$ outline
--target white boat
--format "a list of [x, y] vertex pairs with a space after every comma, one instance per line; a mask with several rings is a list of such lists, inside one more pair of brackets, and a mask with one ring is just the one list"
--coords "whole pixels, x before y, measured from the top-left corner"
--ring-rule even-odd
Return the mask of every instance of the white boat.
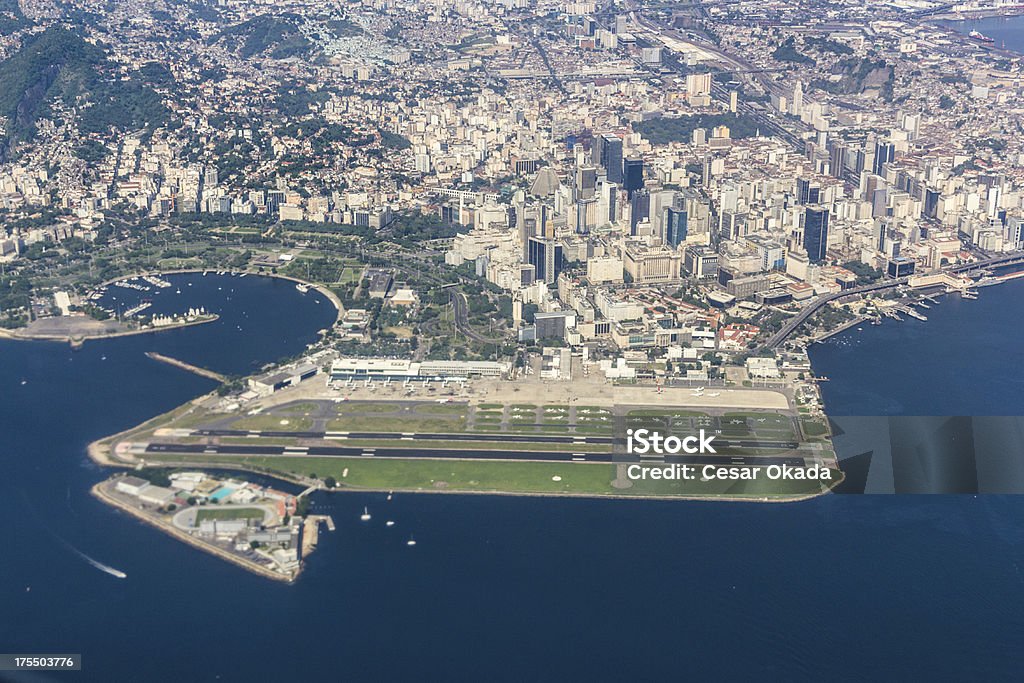
[[391, 520], [389, 520], [386, 523], [386, 527], [387, 525], [389, 527], [394, 526], [395, 522]]
[[412, 536], [410, 536], [410, 538], [407, 542], [408, 547], [409, 546], [415, 546], [416, 542]]
[[309, 287], [301, 283], [297, 283], [295, 287], [300, 293], [305, 293], [308, 291]]
[[368, 513], [368, 509], [364, 506], [364, 511], [362, 515], [360, 517], [361, 521], [368, 521], [371, 519], [371, 515]]

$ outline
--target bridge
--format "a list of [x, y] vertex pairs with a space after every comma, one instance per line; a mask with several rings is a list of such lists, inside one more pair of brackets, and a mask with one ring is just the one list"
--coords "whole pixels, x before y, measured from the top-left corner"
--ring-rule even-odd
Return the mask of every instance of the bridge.
[[[789, 320], [773, 335], [762, 346], [766, 349], [773, 349], [778, 347], [799, 327], [822, 307], [832, 301], [896, 287], [907, 283], [909, 277], [904, 277], [861, 286], [822, 296], [807, 306], [795, 316]], [[953, 273], [962, 273], [990, 267], [1019, 264], [1024, 263], [1024, 254], [1017, 252], [1016, 253], [993, 257], [966, 264], [962, 264], [942, 269], [938, 272]]]

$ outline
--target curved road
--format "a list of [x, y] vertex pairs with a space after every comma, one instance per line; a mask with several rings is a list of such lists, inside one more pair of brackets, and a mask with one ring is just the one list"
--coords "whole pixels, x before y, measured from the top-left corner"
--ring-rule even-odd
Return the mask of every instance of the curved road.
[[[828, 302], [847, 297], [892, 288], [906, 283], [909, 278], [904, 277], [879, 283], [870, 284], [831, 294], [820, 297], [797, 314], [765, 342], [764, 348], [771, 349], [777, 347], [804, 322]], [[970, 263], [944, 268], [939, 272], [956, 273], [994, 266], [1003, 265], [1015, 261], [1024, 260], [1024, 255], [1018, 252], [1012, 254], [989, 258]]]
[[450, 299], [454, 312], [455, 327], [467, 337], [479, 343], [488, 344], [505, 344], [506, 338], [500, 338], [497, 339], [486, 337], [473, 330], [469, 322], [468, 317], [469, 306], [464, 293], [460, 291], [450, 290]]

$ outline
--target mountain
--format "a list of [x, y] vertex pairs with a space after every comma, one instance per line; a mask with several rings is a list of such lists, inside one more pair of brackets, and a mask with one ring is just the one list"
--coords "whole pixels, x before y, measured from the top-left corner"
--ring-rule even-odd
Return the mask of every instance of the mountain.
[[238, 52], [241, 57], [247, 58], [268, 52], [271, 57], [279, 59], [308, 54], [312, 48], [312, 44], [301, 32], [298, 27], [299, 16], [292, 14], [285, 14], [280, 16], [261, 15], [226, 29], [209, 40], [211, 44], [222, 41]]
[[157, 126], [167, 121], [168, 111], [157, 94], [146, 84], [144, 73], [136, 72], [125, 77], [107, 58], [105, 50], [100, 46], [87, 42], [69, 28], [53, 25], [42, 32], [28, 37], [18, 51], [0, 64], [0, 115], [6, 119], [0, 144], [0, 154], [6, 155], [13, 144], [33, 138], [37, 119], [50, 115], [52, 105], [57, 102], [77, 110], [80, 131], [88, 133], [103, 133], [113, 128], [123, 130]]

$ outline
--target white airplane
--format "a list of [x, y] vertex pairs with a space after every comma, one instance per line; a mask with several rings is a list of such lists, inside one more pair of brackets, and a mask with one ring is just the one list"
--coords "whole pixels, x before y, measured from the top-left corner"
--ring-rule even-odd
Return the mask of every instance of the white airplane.
[[709, 397], [717, 397], [721, 395], [720, 393], [716, 392], [706, 395]]

